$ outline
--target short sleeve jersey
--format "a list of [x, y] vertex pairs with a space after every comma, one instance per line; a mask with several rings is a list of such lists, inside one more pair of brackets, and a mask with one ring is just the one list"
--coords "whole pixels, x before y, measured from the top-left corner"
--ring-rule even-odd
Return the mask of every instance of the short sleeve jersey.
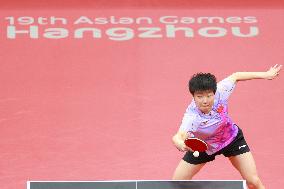
[[195, 137], [199, 138], [205, 141], [208, 145], [208, 150], [205, 152], [210, 155], [217, 152], [231, 143], [236, 136], [238, 132], [238, 127], [236, 126], [228, 115], [228, 98], [232, 93], [235, 86], [234, 82], [227, 78], [217, 83], [217, 89], [214, 98], [214, 103], [211, 111], [207, 114], [202, 113], [198, 108], [193, 100], [187, 108], [181, 123], [180, 130], [188, 132]]

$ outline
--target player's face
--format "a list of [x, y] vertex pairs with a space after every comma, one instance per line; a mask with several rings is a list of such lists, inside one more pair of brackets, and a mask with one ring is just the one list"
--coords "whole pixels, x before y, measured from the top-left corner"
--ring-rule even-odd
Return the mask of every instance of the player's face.
[[214, 95], [213, 91], [209, 90], [205, 90], [207, 91], [196, 91], [193, 96], [196, 106], [198, 107], [200, 111], [206, 114], [210, 112], [212, 109], [214, 102]]

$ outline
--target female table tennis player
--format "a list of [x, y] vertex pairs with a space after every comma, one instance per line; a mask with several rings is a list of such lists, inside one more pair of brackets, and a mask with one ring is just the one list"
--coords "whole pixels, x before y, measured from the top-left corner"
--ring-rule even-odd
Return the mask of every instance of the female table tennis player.
[[[175, 180], [183, 180], [190, 179], [208, 162], [214, 160], [216, 155], [222, 154], [227, 157], [228, 157], [234, 167], [238, 170], [250, 189], [264, 189], [264, 187], [259, 177], [258, 177], [254, 159], [246, 142], [241, 129], [232, 121], [228, 115], [227, 107], [228, 103], [228, 99], [238, 81], [242, 81], [254, 79], [266, 79], [271, 80], [278, 76], [281, 69], [282, 65], [275, 65], [265, 72], [237, 72], [217, 83], [215, 76], [209, 73], [199, 73], [194, 75], [189, 82], [189, 90], [193, 97], [191, 104], [188, 107], [185, 113], [180, 127], [178, 131], [173, 137], [173, 142], [177, 149], [186, 152], [183, 158], [178, 165], [174, 173], [173, 178]], [[203, 140], [207, 143], [208, 147], [207, 152], [201, 152], [198, 157], [194, 157], [192, 151], [185, 145], [184, 140], [187, 138], [193, 136]]]

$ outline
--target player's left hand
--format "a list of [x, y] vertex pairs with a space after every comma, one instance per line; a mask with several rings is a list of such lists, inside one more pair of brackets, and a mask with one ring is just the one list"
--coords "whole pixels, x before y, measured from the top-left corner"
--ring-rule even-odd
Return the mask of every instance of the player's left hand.
[[282, 67], [282, 65], [279, 65], [277, 64], [275, 65], [269, 69], [266, 73], [266, 79], [272, 80], [273, 79], [278, 76], [280, 71]]

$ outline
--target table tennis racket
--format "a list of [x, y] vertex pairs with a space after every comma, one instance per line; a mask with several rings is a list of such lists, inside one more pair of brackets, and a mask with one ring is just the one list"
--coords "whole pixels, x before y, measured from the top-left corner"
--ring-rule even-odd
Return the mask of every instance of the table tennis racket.
[[203, 152], [207, 150], [208, 148], [208, 147], [205, 141], [202, 140], [197, 138], [187, 138], [184, 142], [184, 143], [195, 152], [192, 154], [196, 157], [200, 156], [199, 155], [199, 152]]

